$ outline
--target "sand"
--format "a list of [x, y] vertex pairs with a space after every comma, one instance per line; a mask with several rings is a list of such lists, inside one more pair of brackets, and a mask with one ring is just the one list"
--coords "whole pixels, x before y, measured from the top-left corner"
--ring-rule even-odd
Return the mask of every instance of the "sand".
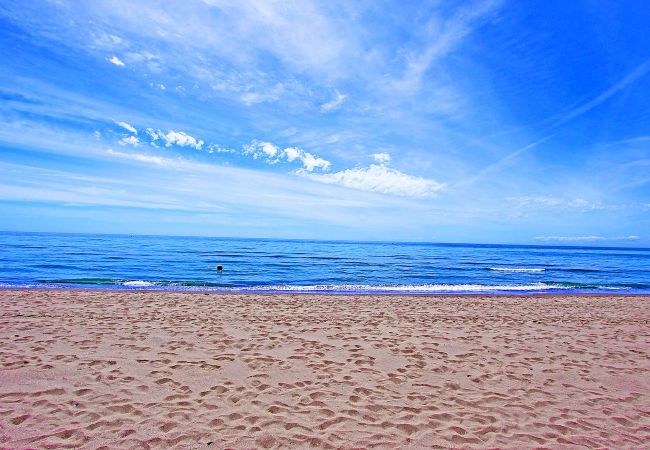
[[650, 297], [580, 296], [499, 297], [241, 295], [63, 290], [0, 290], [0, 448], [209, 448], [342, 447], [419, 448], [430, 447], [571, 448], [582, 447], [649, 448], [650, 440]]

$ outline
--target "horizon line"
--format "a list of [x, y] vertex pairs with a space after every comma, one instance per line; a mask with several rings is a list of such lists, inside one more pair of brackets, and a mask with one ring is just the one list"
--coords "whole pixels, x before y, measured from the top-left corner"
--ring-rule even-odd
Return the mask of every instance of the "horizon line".
[[265, 240], [309, 242], [352, 243], [381, 244], [401, 244], [455, 246], [469, 246], [473, 245], [478, 246], [512, 246], [521, 247], [544, 248], [585, 249], [610, 250], [633, 250], [650, 251], [650, 247], [614, 246], [572, 245], [552, 244], [554, 245], [531, 244], [495, 243], [467, 242], [448, 242], [426, 241], [401, 241], [336, 239], [291, 238], [261, 237], [221, 236], [195, 235], [176, 235], [154, 234], [124, 233], [103, 233], [81, 232], [47, 231], [30, 231], [0, 230], [0, 234], [48, 234], [71, 235], [88, 235], [111, 236], [134, 237], [156, 237], [179, 238], [199, 238], [233, 240], [235, 239], [246, 240]]

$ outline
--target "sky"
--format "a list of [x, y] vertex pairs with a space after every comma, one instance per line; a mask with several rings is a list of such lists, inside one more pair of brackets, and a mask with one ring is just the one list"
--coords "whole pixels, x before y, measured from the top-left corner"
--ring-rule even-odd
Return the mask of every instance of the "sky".
[[0, 230], [324, 239], [625, 246], [650, 246], [650, 6], [647, 1], [426, 1], [124, 0], [33, 0], [28, 2], [0, 1]]

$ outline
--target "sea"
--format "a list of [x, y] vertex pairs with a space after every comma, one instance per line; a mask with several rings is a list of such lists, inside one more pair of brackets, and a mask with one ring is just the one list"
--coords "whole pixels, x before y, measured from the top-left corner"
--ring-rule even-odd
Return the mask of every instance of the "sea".
[[351, 294], [409, 293], [510, 294], [553, 293], [650, 294], [650, 249], [601, 247], [382, 242], [155, 236], [4, 232], [0, 234], [0, 288], [65, 288], [190, 291], [330, 293]]

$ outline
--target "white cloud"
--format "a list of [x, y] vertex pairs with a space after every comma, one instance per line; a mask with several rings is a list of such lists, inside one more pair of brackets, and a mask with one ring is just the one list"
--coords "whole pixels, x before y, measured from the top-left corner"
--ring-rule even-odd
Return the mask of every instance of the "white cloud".
[[112, 57], [108, 59], [108, 61], [117, 66], [123, 67], [125, 66], [124, 62], [120, 60], [117, 56], [112, 56]]
[[431, 180], [406, 174], [392, 168], [381, 165], [373, 164], [366, 168], [355, 168], [329, 174], [308, 174], [303, 171], [299, 172], [311, 179], [322, 183], [339, 185], [354, 189], [408, 197], [432, 197], [438, 191], [444, 188], [444, 184]]
[[189, 135], [184, 132], [169, 131], [169, 132], [161, 137], [166, 141], [165, 146], [169, 147], [169, 146], [173, 145], [182, 146], [180, 147], [188, 146], [192, 147], [198, 150], [200, 150], [204, 142]]
[[631, 235], [629, 236], [603, 237], [604, 236], [541, 236], [533, 238], [536, 240], [546, 241], [567, 242], [587, 242], [610, 241], [636, 241], [640, 239], [640, 236]]
[[121, 121], [116, 121], [115, 123], [121, 127], [132, 133], [137, 135], [138, 133], [136, 128], [129, 124], [125, 122]]
[[222, 146], [218, 144], [209, 144], [207, 147], [207, 152], [211, 154], [216, 153], [236, 153], [238, 152], [234, 149], [227, 147]]
[[243, 154], [253, 157], [253, 159], [257, 159], [261, 157], [273, 158], [280, 152], [279, 148], [273, 144], [269, 142], [253, 140], [251, 143], [243, 146]]
[[157, 140], [161, 138], [161, 135], [152, 128], [146, 128], [145, 132], [153, 141]]
[[124, 146], [125, 145], [130, 145], [137, 146], [141, 143], [137, 137], [131, 135], [131, 136], [124, 137], [118, 141], [119, 144]]
[[383, 152], [385, 153], [376, 153], [371, 155], [375, 161], [381, 164], [383, 164], [387, 163], [391, 161], [391, 157], [390, 154]]
[[303, 164], [303, 169], [309, 172], [313, 172], [316, 168], [325, 171], [329, 169], [331, 165], [329, 161], [305, 151], [297, 147], [288, 147], [283, 150], [269, 142], [253, 140], [250, 144], [243, 146], [243, 154], [251, 157], [254, 159], [265, 158], [268, 163], [274, 164], [285, 158], [289, 163], [298, 160]]
[[133, 153], [129, 153], [114, 151], [110, 149], [106, 152], [111, 156], [119, 158], [158, 165], [165, 165], [171, 161], [167, 158], [143, 154]]
[[188, 146], [200, 151], [205, 142], [181, 131], [170, 131], [166, 133], [159, 130], [157, 131], [151, 128], [147, 128], [146, 132], [151, 138], [153, 142], [160, 140], [164, 141], [166, 147], [170, 147], [173, 145], [184, 147]]
[[279, 151], [278, 147], [277, 147], [271, 143], [266, 142], [262, 143], [261, 148], [262, 152], [266, 154], [269, 158], [271, 158], [277, 155]]
[[284, 152], [288, 161], [291, 162], [300, 157], [302, 150], [298, 148], [293, 147], [289, 147], [284, 150]]
[[337, 91], [336, 91], [334, 99], [321, 105], [320, 110], [322, 112], [328, 112], [337, 109], [340, 105], [344, 103], [348, 96]]
[[314, 156], [310, 153], [306, 152], [302, 152], [299, 157], [303, 164], [305, 171], [311, 172], [315, 169], [320, 169], [324, 171], [328, 170], [331, 164], [330, 162], [322, 158]]
[[[251, 143], [244, 145], [241, 154], [257, 159], [263, 159], [270, 164], [275, 164], [285, 160], [289, 162], [300, 161], [305, 171], [312, 172], [318, 169], [326, 172], [332, 164], [325, 159], [296, 147], [289, 147], [282, 149], [271, 142], [254, 140]], [[156, 146], [156, 141], [162, 141], [167, 148], [175, 145], [182, 147], [187, 146], [202, 150], [205, 142], [183, 132], [170, 131], [166, 133], [152, 128], [146, 128], [145, 133], [151, 140], [151, 145]], [[218, 153], [238, 153], [237, 150], [217, 144], [210, 144], [206, 146], [206, 151], [211, 154]], [[122, 146], [128, 144], [136, 146], [141, 142], [135, 136], [123, 137], [119, 142]]]

